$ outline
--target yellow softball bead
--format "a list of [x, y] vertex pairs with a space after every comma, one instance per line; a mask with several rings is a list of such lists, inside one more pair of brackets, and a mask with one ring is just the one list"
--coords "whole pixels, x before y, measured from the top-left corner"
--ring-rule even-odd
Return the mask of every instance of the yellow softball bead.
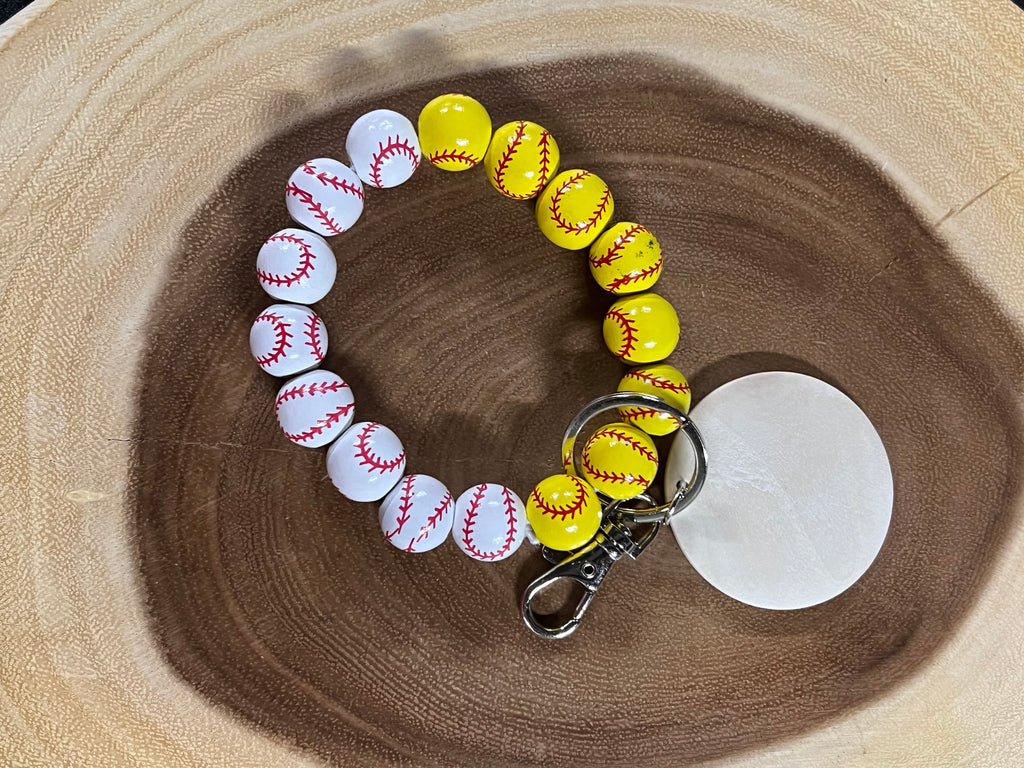
[[604, 290], [618, 294], [633, 293], [649, 289], [660, 278], [663, 262], [661, 247], [654, 235], [644, 226], [634, 223], [625, 222], [616, 224], [603, 233], [591, 246], [589, 258], [590, 271], [595, 280]]
[[517, 121], [500, 126], [495, 132], [484, 157], [485, 170], [492, 185], [505, 196], [515, 199], [530, 199], [540, 193], [557, 171], [559, 160], [559, 152], [557, 144], [549, 132], [541, 126], [529, 121]]
[[536, 206], [536, 219], [541, 230], [546, 237], [560, 247], [575, 250], [587, 247], [596, 239], [611, 218], [614, 208], [614, 202], [607, 184], [595, 174], [584, 170], [568, 170], [557, 175], [539, 196]]
[[593, 485], [595, 489], [614, 499], [630, 499], [644, 492], [654, 481], [658, 467], [658, 458], [653, 440], [645, 432], [625, 423], [615, 423], [602, 428], [593, 434], [584, 447], [582, 455], [582, 466], [585, 479]]
[[[655, 395], [687, 414], [691, 401], [690, 386], [682, 373], [670, 365], [662, 363], [632, 369], [624, 375], [618, 386], [618, 391], [624, 391]], [[667, 435], [679, 428], [679, 422], [675, 417], [652, 408], [639, 406], [618, 408], [619, 414], [625, 421], [651, 435]]]
[[564, 474], [544, 478], [533, 490], [526, 501], [526, 516], [538, 540], [544, 545], [554, 549], [566, 551], [582, 546], [591, 540], [600, 527], [603, 511], [601, 502], [592, 486], [579, 478]]
[[491, 120], [485, 108], [473, 98], [460, 94], [445, 94], [430, 101], [421, 111], [418, 121], [418, 132], [421, 149], [430, 162], [437, 167], [449, 171], [462, 171], [473, 167], [483, 159], [491, 138]]
[[678, 344], [680, 331], [678, 317], [672, 305], [659, 295], [652, 293], [643, 293], [622, 298], [615, 302], [606, 314], [603, 325], [603, 335], [608, 348], [618, 357], [628, 363], [636, 365], [656, 362], [667, 358]]
[[562, 455], [562, 465], [565, 473], [576, 476], [574, 464], [574, 454], [575, 438], [563, 442]]

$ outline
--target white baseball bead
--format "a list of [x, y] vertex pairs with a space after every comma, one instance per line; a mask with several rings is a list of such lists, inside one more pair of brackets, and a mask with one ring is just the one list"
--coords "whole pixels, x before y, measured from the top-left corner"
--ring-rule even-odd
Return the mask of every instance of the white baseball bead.
[[288, 212], [296, 222], [324, 236], [338, 235], [348, 229], [357, 221], [363, 210], [364, 193], [361, 181], [353, 170], [338, 161], [327, 158], [318, 158], [304, 163], [292, 173], [286, 186], [286, 203]]
[[279, 391], [275, 403], [275, 413], [282, 429], [288, 438], [299, 445], [313, 448], [325, 445], [341, 435], [350, 425], [354, 417], [354, 398], [348, 385], [336, 374], [322, 369], [308, 372], [286, 382]]
[[525, 508], [520, 498], [508, 488], [499, 484], [481, 484], [467, 490], [457, 499], [453, 523], [453, 535], [458, 546], [467, 555], [481, 561], [500, 561], [512, 555], [523, 542], [526, 526]]
[[409, 179], [418, 166], [421, 154], [418, 138], [412, 123], [404, 116], [391, 110], [379, 109], [365, 114], [358, 118], [349, 130], [346, 140], [346, 150], [356, 172], [364, 182], [378, 188], [388, 188], [398, 186]]
[[348, 499], [363, 502], [380, 500], [393, 488], [402, 476], [406, 462], [405, 452], [400, 441], [393, 431], [377, 422], [360, 422], [349, 427], [327, 452], [327, 472], [335, 487]]
[[310, 307], [294, 304], [274, 304], [263, 311], [252, 324], [249, 336], [250, 350], [259, 365], [265, 372], [278, 377], [291, 376], [315, 367], [321, 363], [326, 353], [328, 341], [326, 328], [321, 318]]
[[335, 256], [326, 241], [318, 235], [304, 230], [289, 228], [275, 233], [262, 245], [257, 258], [257, 274], [260, 284], [267, 293], [279, 300], [303, 304], [312, 304], [326, 296], [335, 282], [337, 268]]
[[379, 522], [385, 537], [392, 545], [407, 552], [424, 552], [434, 549], [442, 543], [451, 531], [455, 504], [451, 493], [441, 482], [431, 476], [420, 474], [411, 474], [402, 478], [396, 487], [389, 492], [380, 505]]

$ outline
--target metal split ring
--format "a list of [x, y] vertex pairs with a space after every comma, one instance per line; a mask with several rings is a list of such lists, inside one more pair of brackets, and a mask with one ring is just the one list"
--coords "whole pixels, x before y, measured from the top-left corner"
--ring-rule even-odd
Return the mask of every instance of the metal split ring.
[[[695, 456], [695, 469], [688, 483], [679, 483], [672, 499], [658, 506], [647, 493], [625, 500], [614, 500], [598, 491], [604, 510], [602, 526], [588, 543], [572, 552], [555, 553], [545, 550], [543, 555], [557, 564], [527, 587], [521, 601], [521, 614], [528, 628], [537, 635], [550, 639], [565, 638], [575, 631], [612, 565], [624, 556], [636, 560], [653, 541], [661, 526], [692, 503], [702, 488], [707, 474], [707, 453], [701, 434], [685, 413], [656, 396], [629, 392], [622, 392], [598, 398], [583, 408], [570, 424], [563, 441], [563, 468], [573, 467], [576, 475], [583, 476], [575, 456], [575, 444], [582, 430], [591, 419], [606, 411], [628, 406], [651, 408], [668, 414], [678, 420], [682, 434], [686, 435]], [[569, 619], [557, 626], [548, 625], [532, 608], [533, 600], [551, 586], [566, 579], [582, 588], [583, 592]], [[626, 523], [651, 526], [645, 530], [633, 530]], [[627, 506], [630, 502], [647, 504], [644, 509]]]
[[[575, 444], [582, 430], [591, 419], [604, 412], [623, 407], [639, 407], [650, 408], [669, 415], [679, 422], [680, 432], [687, 437], [695, 458], [695, 466], [692, 476], [686, 484], [680, 483], [672, 499], [653, 508], [639, 509], [621, 505], [616, 508], [624, 519], [637, 523], [665, 523], [692, 503], [703, 486], [707, 472], [707, 451], [702, 437], [693, 422], [684, 412], [657, 396], [631, 392], [619, 392], [599, 397], [584, 407], [570, 423], [563, 438], [562, 451], [563, 467], [572, 466], [577, 477], [585, 477], [575, 455]], [[598, 491], [605, 508], [611, 503], [611, 499]]]

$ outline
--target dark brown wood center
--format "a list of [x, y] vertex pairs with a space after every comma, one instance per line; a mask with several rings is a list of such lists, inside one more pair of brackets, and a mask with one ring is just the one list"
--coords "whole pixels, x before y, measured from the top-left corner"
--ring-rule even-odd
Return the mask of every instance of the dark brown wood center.
[[[838, 139], [693, 73], [656, 60], [625, 56], [465, 75], [354, 104], [301, 125], [281, 121], [282, 133], [242, 162], [206, 200], [181, 237], [165, 288], [153, 305], [138, 399], [134, 491], [139, 551], [156, 636], [179, 674], [212, 701], [263, 730], [339, 766], [411, 763], [444, 766], [680, 766], [744, 750], [814, 728], [885, 693], [924, 665], [969, 609], [1013, 519], [1022, 446], [1017, 400], [1024, 358], [1014, 327], [875, 166]], [[562, 643], [539, 640], [524, 629], [516, 609], [521, 589], [543, 566], [530, 546], [499, 565], [473, 562], [449, 542], [425, 556], [400, 553], [380, 536], [376, 506], [343, 500], [326, 478], [323, 452], [290, 445], [275, 424], [271, 401], [278, 385], [248, 357], [250, 320], [269, 302], [253, 275], [257, 249], [272, 232], [289, 225], [282, 189], [289, 173], [305, 159], [341, 155], [347, 126], [368, 108], [392, 107], [414, 118], [429, 98], [451, 89], [469, 92], [488, 106], [496, 125], [522, 117], [549, 127], [562, 148], [562, 167], [592, 169], [612, 186], [617, 220], [637, 220], [653, 229], [666, 253], [666, 271], [656, 289], [676, 305], [684, 330], [672, 363], [691, 376], [696, 398], [734, 376], [784, 368], [820, 376], [844, 390], [867, 411], [887, 446], [895, 474], [893, 529], [879, 559], [861, 582], [831, 603], [801, 612], [775, 613], [739, 605], [700, 580], [667, 534], [638, 562], [615, 567], [577, 634]], [[331, 337], [326, 366], [352, 383], [359, 419], [381, 420], [404, 439], [412, 471], [434, 474], [457, 494], [478, 482], [504, 482], [524, 496], [538, 479], [558, 471], [559, 439], [569, 419], [591, 398], [614, 390], [623, 368], [603, 347], [599, 319], [612, 300], [593, 285], [582, 254], [557, 250], [535, 228], [531, 204], [506, 201], [487, 184], [481, 168], [455, 175], [426, 166], [400, 189], [367, 192], [367, 211], [353, 231], [330, 240], [339, 260], [338, 284], [319, 306]], [[338, 75], [370, 77], [368, 67]]]

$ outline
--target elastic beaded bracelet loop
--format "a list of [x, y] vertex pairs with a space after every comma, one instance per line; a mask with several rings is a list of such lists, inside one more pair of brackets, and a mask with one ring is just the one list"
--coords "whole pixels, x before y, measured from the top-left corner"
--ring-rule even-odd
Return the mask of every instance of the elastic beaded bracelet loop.
[[[274, 376], [295, 376], [280, 386], [273, 408], [283, 431], [292, 442], [305, 447], [329, 446], [326, 459], [329, 478], [344, 496], [358, 502], [380, 501], [378, 522], [386, 540], [406, 552], [424, 552], [440, 546], [452, 531], [458, 548], [474, 559], [493, 562], [510, 557], [528, 536], [556, 566], [528, 588], [520, 608], [528, 628], [543, 637], [563, 637], [573, 632], [610, 565], [624, 555], [637, 558], [663, 524], [697, 497], [706, 476], [707, 456], [701, 436], [687, 415], [691, 397], [685, 377], [663, 361], [679, 341], [679, 319], [668, 301], [648, 291], [661, 275], [664, 261], [660, 245], [647, 227], [626, 221], [606, 230], [615, 209], [611, 190], [599, 176], [581, 168], [558, 172], [560, 150], [550, 132], [533, 122], [516, 120], [493, 131], [484, 106], [467, 96], [448, 93], [429, 102], [419, 115], [419, 134], [406, 117], [389, 110], [375, 110], [355, 120], [344, 142], [351, 166], [327, 157], [304, 162], [290, 176], [284, 189], [288, 213], [299, 224], [314, 231], [286, 228], [272, 235], [259, 251], [256, 274], [262, 287], [278, 301], [258, 316], [250, 331], [250, 347], [259, 367]], [[625, 373], [616, 393], [590, 402], [570, 424], [563, 442], [563, 473], [541, 480], [524, 502], [510, 488], [492, 483], [478, 484], [456, 497], [437, 478], [405, 473], [407, 457], [397, 434], [373, 421], [354, 423], [355, 399], [348, 384], [337, 374], [319, 369], [327, 351], [327, 329], [309, 305], [327, 296], [337, 276], [337, 261], [324, 236], [340, 235], [356, 224], [365, 203], [364, 184], [378, 188], [396, 187], [409, 179], [419, 166], [421, 150], [438, 169], [460, 172], [482, 163], [491, 186], [509, 199], [536, 199], [535, 214], [539, 229], [552, 243], [569, 250], [589, 249], [588, 264], [595, 281], [618, 298], [604, 315], [603, 336], [610, 351], [626, 363], [644, 366]], [[688, 438], [696, 462], [693, 477], [659, 506], [648, 493], [660, 465], [650, 435], [666, 435], [677, 429]], [[561, 577], [579, 581], [587, 590], [569, 623], [553, 628], [540, 622], [530, 604], [534, 596]], [[623, 421], [602, 428], [589, 437], [577, 458], [575, 446], [583, 428], [597, 415], [615, 409]], [[630, 525], [652, 526], [636, 539]]]

